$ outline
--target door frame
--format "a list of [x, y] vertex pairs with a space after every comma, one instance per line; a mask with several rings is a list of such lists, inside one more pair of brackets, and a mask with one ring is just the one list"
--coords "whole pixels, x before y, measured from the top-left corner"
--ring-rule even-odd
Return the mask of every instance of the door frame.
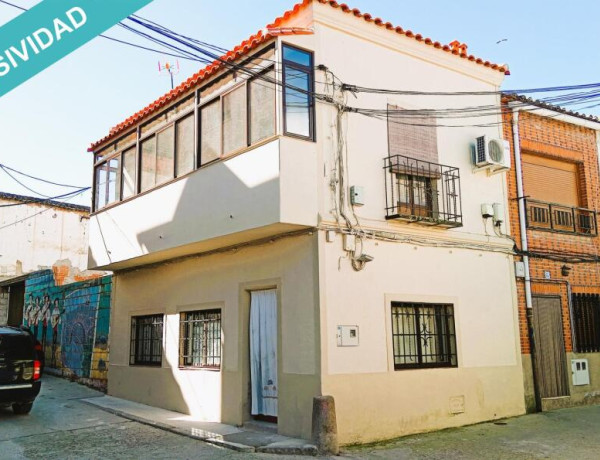
[[251, 387], [250, 364], [250, 333], [249, 335], [250, 319], [251, 291], [275, 290], [277, 299], [277, 370], [278, 392], [278, 422], [281, 418], [282, 385], [282, 327], [281, 278], [275, 278], [244, 283], [241, 283], [239, 289], [240, 302], [239, 303], [239, 335], [238, 360], [241, 371], [241, 403], [242, 421], [243, 423], [254, 420], [251, 414]]
[[[534, 359], [532, 361], [532, 371], [534, 375], [534, 383], [536, 386], [535, 390], [539, 397], [539, 405], [543, 399], [552, 398], [552, 396], [548, 397], [542, 396], [541, 382], [543, 377], [543, 371], [538, 372], [538, 365], [540, 358], [537, 348], [537, 343], [539, 343], [539, 331], [536, 326], [536, 314], [535, 309], [540, 307], [536, 305], [532, 305], [532, 320], [533, 342], [531, 345], [531, 349], [534, 355]], [[566, 378], [566, 393], [568, 394], [553, 397], [569, 397], [571, 393], [569, 381], [569, 368], [567, 364], [566, 347], [564, 323], [563, 302], [562, 296], [558, 295], [539, 295], [533, 294], [531, 299], [558, 299], [559, 303], [561, 323], [562, 352], [564, 371]], [[537, 409], [542, 410], [541, 406]]]

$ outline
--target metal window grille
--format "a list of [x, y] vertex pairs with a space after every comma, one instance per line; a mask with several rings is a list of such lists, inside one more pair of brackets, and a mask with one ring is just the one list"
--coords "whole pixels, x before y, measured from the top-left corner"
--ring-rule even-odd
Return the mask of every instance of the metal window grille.
[[457, 360], [455, 325], [452, 305], [442, 304], [402, 303], [395, 302], [392, 305], [392, 333], [395, 369], [425, 368], [436, 367], [457, 367]]
[[458, 168], [442, 165], [400, 155], [393, 155], [384, 159], [386, 194], [386, 219], [398, 219], [430, 225], [436, 225], [450, 227], [462, 226], [462, 220], [460, 184], [460, 172]]
[[572, 294], [572, 301], [574, 320], [574, 329], [576, 350], [583, 353], [592, 352], [600, 352], [600, 295], [596, 294]]
[[219, 369], [221, 364], [221, 310], [207, 310], [182, 313], [180, 317], [180, 354], [179, 363], [180, 367], [206, 368]]
[[131, 318], [130, 364], [137, 365], [160, 366], [162, 362], [163, 319], [163, 314], [158, 315], [138, 316]]

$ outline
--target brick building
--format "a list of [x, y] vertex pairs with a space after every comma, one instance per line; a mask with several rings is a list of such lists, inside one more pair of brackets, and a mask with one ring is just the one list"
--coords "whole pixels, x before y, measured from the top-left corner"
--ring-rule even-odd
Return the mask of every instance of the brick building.
[[526, 404], [529, 411], [596, 402], [600, 401], [600, 268], [598, 260], [600, 249], [597, 225], [597, 212], [600, 203], [598, 154], [600, 122], [598, 118], [573, 112], [521, 97], [504, 97], [504, 138], [510, 142], [513, 167], [507, 177], [509, 192], [509, 211], [512, 234], [521, 256], [516, 258], [516, 269], [522, 356], [524, 371]]

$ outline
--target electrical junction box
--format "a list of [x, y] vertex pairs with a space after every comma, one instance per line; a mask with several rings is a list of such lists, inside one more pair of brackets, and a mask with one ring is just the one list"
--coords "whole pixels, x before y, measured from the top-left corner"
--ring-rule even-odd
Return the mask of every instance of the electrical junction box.
[[494, 222], [497, 223], [502, 223], [504, 220], [504, 207], [502, 204], [498, 203], [494, 203], [492, 207], [493, 207], [493, 214]]
[[356, 239], [355, 235], [344, 234], [343, 237], [343, 247], [345, 251], [354, 251], [356, 248]]
[[357, 206], [362, 206], [365, 204], [364, 195], [364, 188], [361, 186], [351, 186], [350, 189], [350, 200], [352, 205]]
[[573, 384], [574, 386], [585, 385], [590, 385], [589, 368], [588, 359], [571, 359], [572, 370]]
[[481, 204], [481, 214], [483, 218], [489, 218], [494, 216], [494, 210], [492, 205], [483, 203], [485, 204]]
[[516, 262], [515, 263], [515, 276], [519, 278], [524, 278], [525, 276], [525, 267], [524, 262], [518, 261]]
[[359, 329], [357, 325], [352, 326], [346, 325], [337, 325], [337, 347], [351, 347], [359, 345]]

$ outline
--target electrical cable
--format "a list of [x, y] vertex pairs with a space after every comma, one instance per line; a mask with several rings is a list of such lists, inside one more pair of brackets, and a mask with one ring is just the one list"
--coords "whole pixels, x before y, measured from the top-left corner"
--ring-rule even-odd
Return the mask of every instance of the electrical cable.
[[15, 173], [26, 177], [32, 179], [49, 184], [67, 188], [82, 189], [86, 187], [84, 187], [71, 185], [59, 183], [33, 176], [0, 163], [0, 168], [9, 170]]

